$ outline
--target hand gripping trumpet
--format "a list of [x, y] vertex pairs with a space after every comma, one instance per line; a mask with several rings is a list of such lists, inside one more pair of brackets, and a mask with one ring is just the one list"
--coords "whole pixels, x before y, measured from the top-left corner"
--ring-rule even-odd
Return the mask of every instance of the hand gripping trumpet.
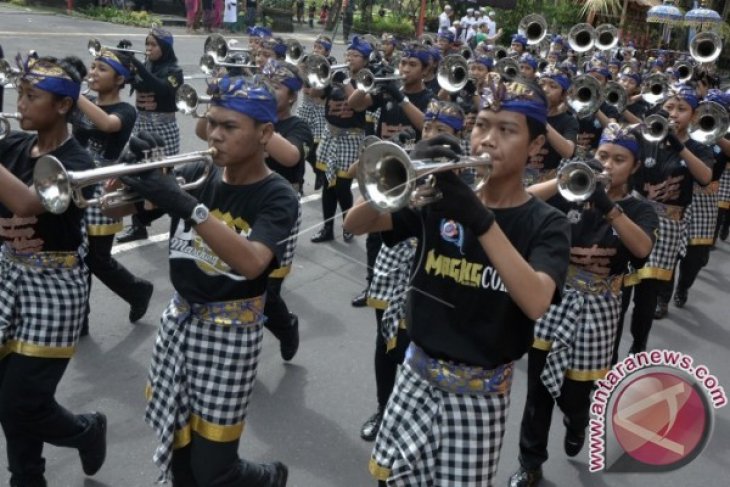
[[10, 126], [9, 119], [21, 120], [22, 117], [20, 113], [14, 112], [16, 113], [0, 113], [0, 140], [3, 140], [10, 132]]
[[157, 159], [146, 159], [136, 164], [122, 163], [93, 169], [78, 171], [67, 171], [58, 159], [49, 155], [42, 156], [35, 165], [33, 176], [34, 186], [45, 209], [51, 213], [58, 214], [65, 212], [72, 200], [80, 208], [92, 206], [104, 208], [111, 208], [137, 202], [143, 200], [136, 193], [125, 188], [108, 193], [98, 198], [86, 199], [82, 193], [83, 188], [111, 179], [155, 169], [168, 168], [187, 163], [202, 162], [206, 163], [206, 169], [201, 177], [194, 181], [188, 182], [178, 179], [181, 189], [190, 190], [199, 187], [207, 178], [216, 150], [210, 149]]
[[369, 203], [381, 211], [392, 212], [411, 204], [420, 206], [434, 202], [439, 198], [438, 194], [425, 196], [420, 190], [424, 186], [418, 182], [423, 177], [439, 172], [468, 168], [483, 167], [488, 169], [484, 179], [485, 181], [491, 172], [492, 163], [489, 156], [471, 157], [461, 157], [455, 162], [442, 162], [438, 160], [411, 160], [405, 150], [393, 142], [382, 141], [369, 144], [362, 152], [357, 169], [357, 178], [360, 191]]
[[569, 161], [558, 170], [557, 175], [558, 190], [562, 197], [568, 201], [573, 202], [584, 202], [588, 200], [596, 189], [598, 182], [602, 182], [605, 185], [610, 185], [611, 179], [606, 173], [598, 173], [583, 160], [578, 159]]

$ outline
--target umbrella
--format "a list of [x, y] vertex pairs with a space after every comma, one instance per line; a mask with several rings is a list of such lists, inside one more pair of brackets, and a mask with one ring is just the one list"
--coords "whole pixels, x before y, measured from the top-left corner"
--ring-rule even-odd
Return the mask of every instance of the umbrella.
[[701, 6], [694, 8], [686, 13], [684, 20], [686, 25], [695, 27], [712, 26], [723, 22], [723, 20], [719, 13], [711, 9], [706, 7], [706, 0], [702, 0]]
[[674, 25], [682, 24], [684, 20], [684, 16], [681, 10], [675, 6], [673, 0], [664, 0], [662, 5], [652, 7], [647, 13], [647, 22]]

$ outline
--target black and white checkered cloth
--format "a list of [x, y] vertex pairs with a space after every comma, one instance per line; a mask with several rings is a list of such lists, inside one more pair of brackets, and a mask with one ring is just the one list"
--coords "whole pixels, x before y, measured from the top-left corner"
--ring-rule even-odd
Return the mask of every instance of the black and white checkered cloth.
[[180, 131], [177, 121], [165, 122], [156, 121], [153, 119], [145, 117], [141, 111], [135, 123], [132, 135], [135, 136], [142, 131], [149, 131], [161, 137], [165, 143], [164, 150], [165, 156], [170, 156], [178, 154], [180, 150]]
[[405, 364], [399, 370], [396, 384], [386, 407], [381, 428], [378, 434], [370, 462], [370, 472], [376, 479], [384, 481], [390, 487], [440, 486], [485, 487], [493, 485], [496, 474], [510, 400], [509, 394], [473, 395], [458, 394], [446, 392], [431, 385], [414, 372], [409, 365]]
[[728, 165], [722, 174], [719, 181], [719, 202], [726, 202], [730, 203], [730, 165]]
[[561, 302], [550, 307], [547, 313], [535, 323], [535, 343], [550, 342], [551, 346], [540, 378], [552, 396], [558, 398], [566, 372], [577, 380], [595, 380], [601, 378], [610, 368], [613, 348], [621, 309], [621, 299], [620, 295], [586, 293], [566, 286]]
[[88, 270], [79, 256], [74, 257], [77, 263], [71, 267], [58, 267], [54, 268], [29, 265], [13, 257], [13, 251], [3, 246], [0, 252], [0, 349], [9, 342], [61, 349], [69, 349], [67, 353], [60, 352], [54, 355], [52, 349], [48, 355], [71, 356], [75, 345], [78, 341], [88, 299], [89, 289], [87, 278]]
[[[106, 236], [115, 234], [123, 229], [123, 223], [121, 218], [112, 218], [103, 214], [100, 206], [89, 206], [84, 211], [84, 218], [88, 236]], [[99, 184], [94, 186], [94, 198], [100, 197], [103, 193], [103, 185]]]
[[389, 303], [397, 293], [399, 285], [403, 283], [407, 285], [410, 280], [410, 268], [415, 252], [415, 239], [411, 239], [400, 242], [392, 247], [381, 245], [373, 270], [373, 276], [368, 291], [368, 305], [378, 309], [386, 309]]
[[[144, 421], [155, 430], [160, 443], [154, 454], [154, 460], [163, 473], [163, 479], [169, 474], [173, 445], [181, 448], [185, 430], [191, 429], [206, 437], [205, 431], [196, 428], [196, 423], [204, 422], [229, 431], [227, 441], [233, 441], [242, 434], [249, 399], [254, 385], [263, 336], [263, 305], [251, 324], [223, 326], [203, 319], [191, 312], [182, 298], [176, 295], [163, 313], [153, 352], [148, 378], [148, 401]], [[221, 438], [208, 438], [220, 442]]]
[[304, 120], [311, 129], [315, 143], [319, 143], [325, 135], [327, 122], [325, 116], [325, 108], [324, 104], [319, 104], [312, 101], [305, 95], [297, 111], [297, 116]]
[[360, 146], [364, 137], [364, 132], [356, 133], [346, 133], [334, 135], [328, 130], [322, 141], [317, 148], [317, 162], [325, 165], [325, 175], [330, 186], [334, 185], [337, 177], [342, 177], [342, 173], [346, 172], [350, 166], [358, 159]]
[[[687, 239], [686, 223], [684, 219], [680, 220], [669, 219], [660, 215], [659, 218], [659, 226], [657, 238], [652, 251], [648, 259], [643, 268], [638, 271], [641, 276], [643, 269], [651, 270], [655, 269], [673, 272], [677, 259], [685, 254]], [[669, 280], [671, 277], [665, 279], [659, 278], [661, 280]]]
[[296, 222], [292, 229], [290, 234], [286, 241], [281, 263], [279, 267], [280, 268], [291, 266], [294, 256], [298, 239], [299, 231], [302, 220], [302, 207], [298, 198], [297, 202], [298, 210], [298, 214]]
[[688, 228], [688, 245], [712, 245], [714, 238], [714, 233], [718, 215], [718, 210], [719, 196], [718, 192], [707, 193], [695, 191], [692, 196], [692, 200], [685, 213], [685, 218]]

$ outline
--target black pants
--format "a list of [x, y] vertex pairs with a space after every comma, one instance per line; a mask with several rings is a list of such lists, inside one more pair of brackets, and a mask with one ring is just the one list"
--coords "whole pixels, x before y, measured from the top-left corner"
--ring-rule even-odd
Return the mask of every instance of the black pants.
[[152, 222], [158, 219], [163, 216], [165, 212], [159, 209], [145, 210], [144, 209], [132, 215], [132, 220], [133, 226], [142, 227], [142, 226], [146, 227], [151, 225]]
[[85, 446], [87, 439], [84, 434], [87, 426], [86, 422], [65, 409], [55, 401], [56, 389], [69, 363], [69, 359], [29, 357], [12, 353], [0, 361], [0, 422], [5, 434], [9, 468], [13, 485], [28, 487], [44, 485], [43, 474], [45, 470], [45, 461], [42, 455], [44, 443], [65, 447], [80, 448]]
[[342, 211], [343, 221], [347, 212], [353, 205], [353, 196], [351, 190], [352, 179], [337, 177], [335, 187], [329, 187], [325, 184], [322, 195], [322, 205], [325, 228], [332, 230], [333, 222], [338, 202]]
[[[724, 208], [720, 208], [718, 212], [718, 217], [714, 234], [715, 241], [722, 234], [727, 234], [730, 227], [730, 209]], [[0, 102], [1, 100], [1, 90], [0, 92]], [[0, 107], [2, 106], [0, 103]]]
[[672, 280], [660, 285], [659, 292], [659, 297], [663, 302], [668, 303], [671, 299], [674, 291], [675, 281], [675, 275], [677, 275], [677, 287], [686, 292], [691, 287], [700, 271], [709, 262], [710, 246], [706, 245], [691, 245], [687, 247], [686, 255], [679, 260], [677, 273], [676, 269], [672, 276]]
[[316, 185], [320, 182], [323, 186], [326, 182], [324, 171], [316, 167], [317, 155], [316, 157], [317, 149], [319, 144], [315, 143], [311, 150], [307, 153], [307, 161], [310, 165], [314, 173]]
[[583, 432], [589, 423], [590, 395], [594, 381], [577, 381], [565, 378], [561, 390], [561, 394], [557, 399], [553, 398], [542, 382], [540, 376], [545, 364], [548, 352], [532, 348], [528, 352], [527, 398], [521, 424], [520, 437], [520, 463], [525, 469], [532, 470], [539, 468], [548, 458], [547, 446], [553, 411], [556, 402], [567, 419], [567, 427], [577, 433]]
[[290, 312], [285, 302], [281, 296], [281, 287], [284, 279], [268, 277], [267, 292], [264, 314], [267, 318], [264, 326], [271, 331], [277, 339], [281, 340], [291, 326]]
[[171, 465], [173, 477], [173, 487], [268, 487], [269, 483], [267, 474], [261, 465], [238, 458], [238, 451], [239, 440], [228, 442], [216, 442], [205, 439], [193, 431], [191, 443], [183, 448], [174, 450]]
[[375, 310], [377, 324], [377, 328], [374, 360], [378, 408], [383, 411], [393, 390], [399, 365], [402, 364], [405, 357], [405, 353], [410, 341], [409, 337], [406, 330], [399, 329], [395, 348], [387, 352], [387, 345], [381, 333], [383, 310]]
[[629, 353], [634, 353], [646, 350], [648, 338], [654, 319], [654, 312], [656, 308], [658, 291], [663, 282], [653, 279], [646, 279], [641, 281], [637, 285], [623, 288], [622, 297], [622, 306], [621, 317], [618, 324], [617, 333], [613, 351], [612, 364], [618, 363], [618, 352], [621, 338], [623, 331], [623, 327], [625, 316], [631, 302], [633, 293], [634, 306], [631, 318], [631, 331], [633, 338], [633, 343]]
[[378, 231], [377, 233], [368, 233], [366, 240], [367, 271], [366, 276], [368, 287], [373, 279], [375, 262], [383, 242], [381, 235]]

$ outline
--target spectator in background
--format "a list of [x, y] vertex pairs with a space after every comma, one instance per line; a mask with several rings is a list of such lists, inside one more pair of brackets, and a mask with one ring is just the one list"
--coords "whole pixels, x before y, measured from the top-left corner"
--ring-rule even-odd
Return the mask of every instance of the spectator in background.
[[486, 20], [488, 31], [488, 37], [492, 38], [496, 36], [497, 32], [497, 25], [495, 19], [494, 21], [495, 15], [495, 11], [490, 11], [487, 16]]
[[354, 10], [355, 6], [355, 2], [350, 0], [343, 0], [342, 8], [344, 12], [343, 19], [343, 32], [344, 42], [346, 45], [349, 41], [349, 35], [353, 24]]
[[247, 26], [252, 28], [256, 24], [256, 20], [257, 0], [246, 0]]
[[224, 8], [225, 8], [225, 0], [213, 0], [213, 10], [212, 29], [220, 29], [222, 25]]
[[305, 1], [303, 0], [297, 0], [296, 3], [296, 12], [297, 22], [302, 25], [304, 15]]
[[200, 0], [185, 0], [186, 14], [186, 27], [187, 33], [192, 33], [196, 31], [195, 25], [198, 14], [200, 7]]
[[438, 31], [440, 32], [446, 30], [448, 30], [451, 26], [451, 18], [453, 15], [453, 10], [451, 6], [447, 4], [444, 8], [444, 10], [439, 16], [439, 27]]
[[312, 1], [309, 6], [308, 13], [309, 27], [313, 29], [314, 19], [314, 18], [316, 14], [316, 2]]
[[225, 29], [232, 34], [236, 30], [237, 24], [237, 0], [225, 0], [225, 8], [223, 16], [223, 21]]
[[329, 11], [329, 6], [326, 2], [324, 4], [323, 2], [320, 12], [319, 24], [326, 24], [328, 19]]

